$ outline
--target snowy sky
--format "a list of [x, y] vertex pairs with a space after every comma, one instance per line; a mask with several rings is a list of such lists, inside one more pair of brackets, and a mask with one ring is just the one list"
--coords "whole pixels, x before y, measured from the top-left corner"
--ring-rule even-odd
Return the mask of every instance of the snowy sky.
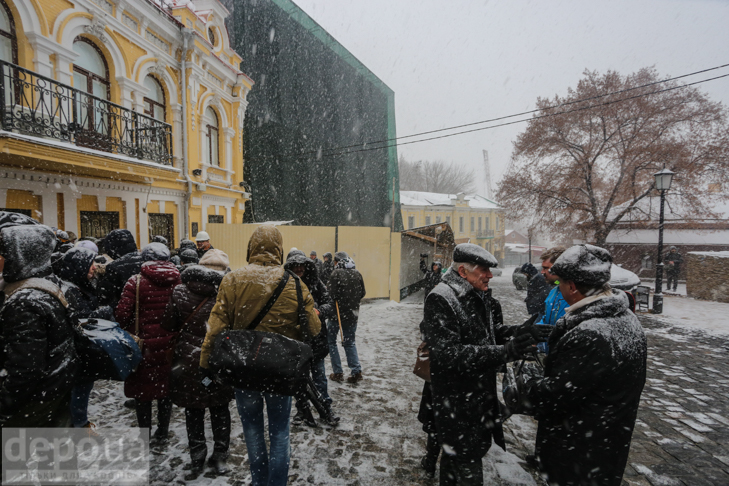
[[[574, 87], [585, 69], [603, 71], [613, 69], [625, 74], [647, 66], [655, 66], [661, 75], [676, 76], [729, 63], [729, 2], [717, 0], [617, 0], [613, 1], [557, 0], [449, 0], [293, 0], [307, 13], [395, 91], [398, 136], [488, 119], [534, 109], [537, 96], [565, 95], [567, 87]], [[400, 147], [397, 152], [409, 159], [441, 159], [466, 164], [482, 173], [483, 149], [489, 150], [494, 186], [507, 168], [514, 138], [526, 125], [517, 125]], [[714, 99], [729, 103], [729, 77], [701, 85]], [[713, 76], [708, 74], [688, 79], [693, 81]], [[729, 73], [728, 67], [712, 75]]]

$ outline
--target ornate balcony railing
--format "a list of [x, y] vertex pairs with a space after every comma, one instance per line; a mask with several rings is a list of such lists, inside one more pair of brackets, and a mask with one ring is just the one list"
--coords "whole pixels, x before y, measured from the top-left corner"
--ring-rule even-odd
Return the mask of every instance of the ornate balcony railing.
[[13, 64], [0, 61], [0, 119], [0, 125], [3, 130], [62, 141], [85, 147], [128, 156], [165, 165], [172, 165], [172, 138], [170, 125], [101, 98], [76, 89]]
[[476, 237], [476, 238], [480, 238], [484, 239], [489, 238], [494, 238], [495, 234], [495, 230], [491, 229], [487, 229], [489, 230], [482, 230], [477, 232]]

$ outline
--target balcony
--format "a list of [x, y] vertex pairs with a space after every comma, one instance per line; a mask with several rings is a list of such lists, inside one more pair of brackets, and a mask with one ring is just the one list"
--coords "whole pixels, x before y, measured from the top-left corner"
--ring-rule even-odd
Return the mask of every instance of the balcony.
[[491, 229], [486, 230], [477, 231], [476, 234], [476, 239], [490, 239], [494, 238], [495, 234], [495, 230]]
[[78, 146], [130, 157], [163, 165], [172, 165], [172, 144], [171, 125], [90, 94], [76, 89], [13, 64], [0, 61], [0, 101], [0, 128], [6, 131], [69, 143]]

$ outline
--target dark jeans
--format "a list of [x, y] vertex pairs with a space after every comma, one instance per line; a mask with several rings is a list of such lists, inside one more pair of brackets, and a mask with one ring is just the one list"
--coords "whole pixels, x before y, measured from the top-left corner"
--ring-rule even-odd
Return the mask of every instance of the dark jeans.
[[677, 289], [678, 281], [678, 274], [673, 272], [667, 272], [667, 281], [666, 290], [667, 290], [671, 289], [675, 291]]
[[[191, 459], [193, 462], [200, 461], [204, 461], [207, 456], [207, 446], [205, 436], [205, 409], [186, 408], [185, 411], [187, 433]], [[210, 417], [214, 441], [213, 453], [210, 459], [223, 459], [227, 458], [230, 441], [231, 425], [231, 416], [228, 406], [213, 407], [209, 408], [210, 412]]]
[[452, 456], [445, 453], [441, 456], [439, 486], [483, 486], [483, 468], [481, 458], [473, 460], [458, 460], [457, 456]]
[[[251, 486], [283, 486], [287, 485], [291, 450], [289, 425], [291, 406], [291, 397], [270, 394], [246, 390], [236, 389], [235, 393], [238, 411], [241, 419], [249, 460], [252, 479]], [[270, 447], [267, 449], [265, 437], [264, 416], [264, 407], [268, 417], [268, 434]]]
[[[348, 366], [352, 375], [361, 373], [361, 367], [355, 342], [356, 331], [358, 322], [356, 317], [350, 318], [342, 319], [342, 331], [343, 337], [342, 346], [344, 349]], [[343, 374], [342, 366], [340, 356], [337, 345], [337, 338], [340, 333], [339, 322], [336, 320], [328, 320], [328, 338], [330, 353], [330, 357], [333, 373], [338, 374]]]
[[[170, 398], [166, 398], [157, 400], [157, 406], [158, 430], [162, 431], [165, 433], [168, 431], [172, 412], [172, 402]], [[136, 399], [136, 412], [139, 428], [146, 428], [151, 429], [152, 425], [152, 401], [143, 401]]]
[[71, 414], [73, 427], [84, 427], [88, 422], [88, 406], [91, 392], [94, 386], [94, 380], [89, 381], [84, 381], [75, 384], [72, 390], [71, 401]]

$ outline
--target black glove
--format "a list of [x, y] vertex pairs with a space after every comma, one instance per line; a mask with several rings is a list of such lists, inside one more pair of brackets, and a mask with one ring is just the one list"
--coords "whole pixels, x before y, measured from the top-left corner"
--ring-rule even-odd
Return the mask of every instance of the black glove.
[[532, 326], [532, 330], [531, 333], [533, 338], [538, 342], [547, 342], [551, 334], [554, 329], [554, 326], [542, 324]]
[[547, 340], [553, 329], [553, 326], [545, 325], [534, 325], [539, 316], [535, 314], [522, 324], [516, 327], [514, 335], [517, 336], [524, 334], [530, 334], [534, 340], [538, 342], [543, 342]]
[[519, 360], [531, 355], [532, 352], [536, 350], [536, 345], [537, 343], [529, 333], [524, 333], [526, 334], [517, 335], [505, 345], [505, 361], [507, 362]]

